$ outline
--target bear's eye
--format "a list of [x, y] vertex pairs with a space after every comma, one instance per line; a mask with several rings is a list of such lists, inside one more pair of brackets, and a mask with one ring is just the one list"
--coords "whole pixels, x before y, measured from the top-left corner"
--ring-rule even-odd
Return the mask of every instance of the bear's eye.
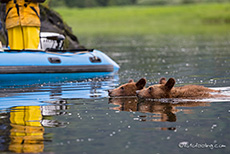
[[124, 87], [120, 87], [121, 90], [124, 90]]
[[153, 89], [151, 86], [148, 90], [149, 94]]

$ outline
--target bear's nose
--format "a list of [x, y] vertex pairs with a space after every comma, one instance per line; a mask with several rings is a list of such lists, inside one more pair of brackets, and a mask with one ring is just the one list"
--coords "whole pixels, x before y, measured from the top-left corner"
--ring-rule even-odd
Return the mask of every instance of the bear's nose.
[[113, 90], [108, 90], [108, 94], [111, 95], [112, 91]]

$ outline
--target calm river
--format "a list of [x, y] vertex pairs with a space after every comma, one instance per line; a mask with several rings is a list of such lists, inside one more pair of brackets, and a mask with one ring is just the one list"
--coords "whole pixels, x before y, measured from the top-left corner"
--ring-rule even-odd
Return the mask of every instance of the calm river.
[[114, 38], [89, 38], [84, 40], [87, 47], [99, 49], [107, 54], [119, 64], [121, 68], [118, 74], [105, 78], [81, 79], [71, 77], [71, 81], [68, 77], [62, 82], [52, 82], [48, 79], [38, 83], [33, 83], [29, 81], [25, 85], [9, 82], [1, 82], [0, 89], [0, 152], [7, 153], [51, 153], [104, 154], [152, 154], [157, 153], [161, 154], [172, 153], [230, 153], [230, 99], [210, 99], [191, 101], [169, 101], [165, 102], [155, 101], [141, 101], [136, 98], [116, 98], [112, 99], [108, 97], [107, 90], [114, 88], [132, 79], [136, 81], [143, 76], [147, 79], [147, 86], [157, 83], [161, 77], [174, 77], [177, 81], [176, 86], [191, 84], [197, 84], [222, 90], [223, 94], [230, 95], [230, 38], [218, 36], [139, 36], [125, 37]]

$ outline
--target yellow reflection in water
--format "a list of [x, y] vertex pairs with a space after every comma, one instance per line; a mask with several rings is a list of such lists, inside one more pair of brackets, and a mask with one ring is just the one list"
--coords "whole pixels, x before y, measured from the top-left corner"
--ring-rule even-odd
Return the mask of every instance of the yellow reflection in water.
[[14, 107], [12, 108], [12, 112], [10, 114], [10, 120], [12, 129], [10, 131], [10, 137], [11, 141], [9, 146], [9, 150], [13, 152], [20, 153], [34, 153], [43, 152], [44, 146], [44, 142], [43, 144], [44, 138], [43, 136], [44, 132], [44, 128], [41, 124], [42, 116], [40, 106], [24, 106], [20, 107]]

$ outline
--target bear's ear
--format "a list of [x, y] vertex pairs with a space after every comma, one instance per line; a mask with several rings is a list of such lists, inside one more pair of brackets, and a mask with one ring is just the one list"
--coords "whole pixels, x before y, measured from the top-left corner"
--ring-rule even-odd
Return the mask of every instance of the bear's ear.
[[175, 79], [174, 78], [170, 78], [165, 85], [166, 90], [169, 91], [172, 89], [175, 84]]
[[134, 82], [133, 78], [132, 80], [131, 78], [128, 83]]
[[142, 78], [136, 83], [137, 90], [139, 90], [143, 89], [146, 84], [146, 79]]
[[164, 78], [161, 78], [159, 83], [161, 84], [165, 84], [166, 82], [166, 78], [162, 77]]

